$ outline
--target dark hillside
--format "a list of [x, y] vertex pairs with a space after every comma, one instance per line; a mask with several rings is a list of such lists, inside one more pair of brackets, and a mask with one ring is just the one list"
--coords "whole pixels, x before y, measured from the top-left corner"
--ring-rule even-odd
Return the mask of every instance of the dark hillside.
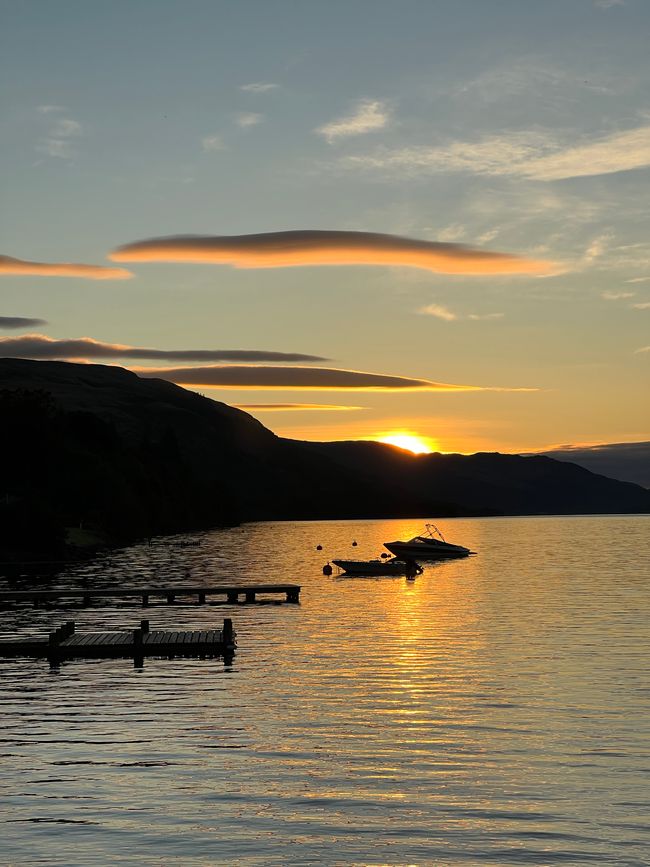
[[66, 527], [89, 527], [112, 542], [124, 542], [143, 536], [251, 520], [443, 515], [649, 512], [650, 492], [640, 487], [595, 475], [577, 466], [548, 458], [493, 454], [416, 456], [381, 444], [365, 442], [311, 443], [280, 439], [248, 414], [161, 380], [142, 379], [132, 372], [111, 366], [0, 359], [1, 530], [0, 545], [6, 550], [62, 549]]

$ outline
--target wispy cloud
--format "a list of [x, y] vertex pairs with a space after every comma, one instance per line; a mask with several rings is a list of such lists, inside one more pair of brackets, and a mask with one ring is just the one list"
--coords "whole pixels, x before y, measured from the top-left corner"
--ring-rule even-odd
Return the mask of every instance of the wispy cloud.
[[544, 274], [554, 271], [552, 263], [496, 252], [447, 243], [419, 240], [384, 234], [364, 232], [300, 230], [235, 236], [177, 236], [149, 239], [124, 245], [111, 253], [109, 257], [112, 261], [181, 262], [227, 264], [237, 268], [274, 268], [300, 266], [353, 265], [402, 266], [449, 274]]
[[625, 0], [594, 0], [594, 5], [599, 8], [605, 10], [615, 7], [625, 6]]
[[459, 241], [467, 235], [467, 228], [460, 224], [452, 224], [439, 231], [437, 234], [437, 240], [441, 242], [455, 242]]
[[419, 309], [417, 313], [436, 317], [446, 321], [457, 321], [464, 318], [475, 321], [492, 320], [503, 318], [504, 313], [500, 312], [493, 312], [481, 314], [470, 313], [466, 316], [462, 316], [454, 312], [447, 307], [436, 303], [431, 303]]
[[601, 297], [605, 300], [612, 301], [627, 299], [634, 297], [636, 293], [632, 292], [627, 292], [621, 291], [617, 292], [613, 291], [605, 291], [601, 293]]
[[587, 246], [582, 258], [582, 263], [586, 265], [591, 264], [602, 256], [606, 251], [613, 237], [610, 232], [605, 232], [594, 238]]
[[0, 254], [0, 275], [23, 276], [38, 276], [75, 277], [98, 280], [128, 279], [134, 276], [131, 272], [123, 268], [118, 268], [77, 263], [48, 263], [22, 260]]
[[458, 319], [458, 316], [446, 307], [435, 303], [432, 303], [419, 309], [420, 314], [433, 316], [448, 321], [453, 321]]
[[47, 324], [46, 320], [34, 318], [7, 316], [0, 316], [0, 329], [20, 329], [28, 327], [42, 326]]
[[600, 93], [612, 93], [611, 82], [592, 72], [587, 79], [584, 74], [562, 66], [550, 65], [541, 55], [527, 54], [516, 58], [509, 57], [501, 63], [484, 70], [477, 76], [455, 86], [451, 92], [452, 97], [457, 97], [466, 102], [468, 97], [474, 97], [482, 103], [495, 103], [529, 95], [533, 95], [538, 108], [546, 103], [556, 106], [560, 103], [576, 102], [582, 96], [585, 90]]
[[[83, 134], [82, 124], [72, 118], [59, 118], [50, 128], [46, 136], [37, 144], [36, 149], [40, 152], [56, 158], [69, 159], [75, 156], [74, 140]], [[43, 112], [47, 108], [46, 114], [62, 110], [57, 106], [43, 106], [38, 109]]]
[[523, 169], [522, 173], [531, 178], [546, 181], [559, 180], [568, 178], [593, 176], [621, 172], [650, 166], [650, 125], [637, 128], [617, 133], [583, 145], [562, 149], [555, 153], [532, 160]]
[[493, 240], [498, 236], [500, 232], [500, 228], [493, 228], [486, 231], [477, 238], [477, 242], [480, 244], [485, 244], [489, 243]]
[[642, 347], [635, 350], [635, 354], [648, 353], [650, 352], [650, 345], [649, 345]]
[[55, 158], [70, 159], [76, 155], [70, 141], [53, 139], [47, 138], [36, 147], [39, 152]]
[[285, 390], [376, 391], [420, 391], [453, 392], [494, 391], [535, 392], [537, 388], [518, 388], [454, 384], [435, 382], [428, 380], [342, 369], [239, 365], [221, 365], [221, 366], [166, 368], [139, 368], [135, 371], [141, 376], [149, 378], [162, 378], [182, 385], [220, 388], [224, 389]]
[[44, 114], [48, 114], [53, 113], [65, 111], [65, 106], [55, 105], [46, 104], [37, 106], [37, 111]]
[[498, 175], [516, 173], [518, 167], [539, 155], [540, 151], [551, 149], [552, 144], [547, 135], [537, 132], [523, 131], [487, 137], [477, 141], [456, 141], [436, 146], [417, 146], [397, 149], [379, 148], [372, 153], [345, 157], [341, 162], [351, 168], [384, 169], [397, 169], [412, 173], [429, 172], [434, 173], [456, 171], [464, 171], [490, 175]]
[[253, 82], [247, 84], [241, 85], [239, 89], [245, 92], [258, 94], [262, 94], [279, 88], [278, 84], [270, 82]]
[[646, 301], [648, 302], [641, 302], [632, 304], [631, 306], [635, 309], [641, 310], [650, 309], [650, 301]]
[[340, 163], [351, 168], [397, 170], [415, 174], [423, 172], [435, 173], [456, 171], [495, 176], [518, 176], [540, 181], [551, 181], [608, 174], [650, 166], [650, 124], [636, 128], [616, 133], [575, 146], [564, 144], [549, 134], [535, 131], [521, 131], [486, 137], [477, 141], [456, 141], [437, 146], [421, 146], [396, 149], [380, 149], [370, 154], [345, 157]]
[[242, 112], [237, 115], [235, 120], [237, 125], [243, 128], [251, 127], [259, 124], [264, 121], [264, 115], [259, 113], [249, 112]]
[[15, 338], [0, 338], [0, 354], [4, 357], [17, 357], [37, 359], [56, 358], [60, 359], [69, 358], [118, 358], [184, 361], [192, 362], [211, 361], [263, 362], [299, 362], [324, 361], [323, 357], [305, 354], [258, 350], [208, 350], [198, 349], [166, 350], [122, 344], [101, 342], [88, 337], [69, 339], [54, 339], [42, 334], [30, 334]]
[[631, 278], [624, 281], [626, 283], [633, 284], [637, 283], [648, 282], [650, 281], [650, 277], [634, 277], [636, 278]]
[[379, 101], [364, 100], [359, 102], [355, 110], [350, 114], [334, 120], [317, 128], [315, 132], [325, 137], [330, 144], [340, 139], [376, 131], [385, 127], [389, 120], [389, 115], [385, 104]]
[[81, 135], [83, 131], [82, 125], [77, 121], [67, 118], [58, 120], [51, 133], [56, 137], [65, 138]]
[[362, 410], [366, 408], [361, 406], [321, 404], [303, 403], [285, 403], [283, 404], [232, 404], [237, 408], [244, 410], [263, 411], [352, 411]]
[[225, 146], [222, 136], [218, 134], [204, 136], [201, 140], [201, 144], [203, 152], [210, 152], [224, 150]]

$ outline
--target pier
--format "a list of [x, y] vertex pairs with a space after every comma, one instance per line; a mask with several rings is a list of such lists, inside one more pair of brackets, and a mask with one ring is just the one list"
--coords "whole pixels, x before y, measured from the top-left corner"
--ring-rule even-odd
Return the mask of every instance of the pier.
[[13, 657], [48, 658], [53, 665], [65, 659], [82, 658], [112, 658], [127, 657], [140, 660], [147, 656], [189, 656], [212, 657], [218, 656], [231, 657], [236, 647], [235, 634], [231, 618], [225, 618], [222, 629], [178, 631], [150, 630], [149, 620], [142, 620], [139, 628], [127, 631], [109, 632], [92, 632], [76, 633], [76, 623], [70, 621], [47, 635], [7, 640], [0, 640], [0, 657]]
[[284, 600], [273, 600], [298, 604], [301, 586], [293, 584], [269, 584], [267, 585], [222, 585], [209, 587], [183, 585], [171, 587], [116, 587], [112, 588], [12, 591], [0, 591], [0, 605], [14, 603], [31, 603], [36, 608], [42, 603], [56, 603], [63, 600], [78, 600], [82, 606], [90, 606], [94, 600], [140, 598], [143, 607], [150, 606], [152, 598], [156, 600], [155, 604], [174, 604], [189, 597], [198, 605], [215, 604], [208, 601], [208, 597], [223, 597], [220, 601], [232, 604], [260, 602], [258, 595], [273, 596], [284, 596]]

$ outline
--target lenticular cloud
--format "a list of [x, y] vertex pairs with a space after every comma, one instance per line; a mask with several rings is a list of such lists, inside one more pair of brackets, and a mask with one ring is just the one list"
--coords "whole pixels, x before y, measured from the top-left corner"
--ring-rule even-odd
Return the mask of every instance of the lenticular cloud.
[[215, 350], [193, 349], [167, 350], [101, 342], [88, 337], [69, 339], [56, 339], [40, 334], [29, 334], [14, 338], [0, 338], [0, 356], [39, 359], [63, 359], [120, 358], [185, 361], [192, 361], [287, 362], [299, 362], [324, 361], [323, 357], [298, 353], [293, 353], [259, 350]]
[[4, 316], [0, 316], [0, 328], [5, 329], [18, 329], [35, 326], [43, 325], [47, 324], [46, 320], [28, 317]]
[[27, 276], [75, 277], [97, 280], [128, 279], [134, 275], [127, 269], [78, 263], [49, 263], [23, 260], [3, 255], [0, 255], [0, 275]]
[[167, 368], [134, 368], [140, 377], [165, 379], [181, 385], [235, 389], [275, 390], [388, 391], [415, 390], [449, 392], [486, 391], [533, 391], [537, 389], [490, 387], [434, 382], [429, 380], [351, 370], [330, 368], [245, 365], [222, 365], [218, 366]]
[[554, 270], [550, 263], [504, 253], [482, 250], [455, 244], [413, 239], [387, 234], [345, 231], [298, 230], [233, 236], [172, 236], [139, 241], [121, 246], [110, 254], [110, 260], [122, 262], [181, 262], [219, 264], [245, 269], [338, 265], [398, 266], [417, 268], [439, 273], [480, 275], [485, 274], [545, 274]]

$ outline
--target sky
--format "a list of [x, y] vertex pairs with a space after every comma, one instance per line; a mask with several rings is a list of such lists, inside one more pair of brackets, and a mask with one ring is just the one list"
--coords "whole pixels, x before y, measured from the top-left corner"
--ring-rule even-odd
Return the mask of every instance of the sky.
[[0, 355], [116, 364], [180, 384], [250, 412], [280, 436], [311, 440], [370, 439], [408, 435], [442, 452], [528, 452], [562, 446], [639, 442], [649, 438], [650, 202], [650, 2], [646, 0], [332, 0], [111, 0], [0, 0], [0, 131], [3, 171], [0, 216]]

